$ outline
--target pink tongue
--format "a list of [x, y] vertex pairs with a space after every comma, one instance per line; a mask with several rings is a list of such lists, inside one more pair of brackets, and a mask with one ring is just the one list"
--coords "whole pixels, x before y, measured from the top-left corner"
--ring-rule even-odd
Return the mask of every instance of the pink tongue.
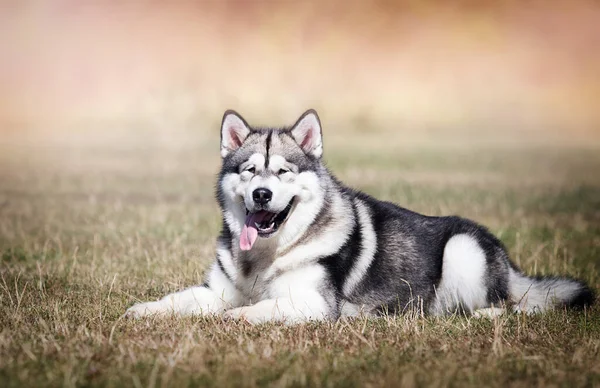
[[258, 231], [254, 223], [260, 223], [271, 214], [265, 211], [260, 211], [258, 212], [249, 214], [246, 218], [245, 224], [243, 227], [240, 238], [240, 249], [244, 251], [250, 250], [254, 244], [258, 236]]

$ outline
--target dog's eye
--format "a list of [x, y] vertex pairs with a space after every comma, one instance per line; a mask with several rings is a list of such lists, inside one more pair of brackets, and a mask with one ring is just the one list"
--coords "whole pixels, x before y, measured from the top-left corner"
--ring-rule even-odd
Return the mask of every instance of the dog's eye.
[[281, 169], [278, 171], [278, 175], [281, 175], [286, 173], [290, 171], [289, 170]]
[[245, 171], [249, 172], [253, 174], [255, 173], [255, 167], [250, 167], [245, 170]]

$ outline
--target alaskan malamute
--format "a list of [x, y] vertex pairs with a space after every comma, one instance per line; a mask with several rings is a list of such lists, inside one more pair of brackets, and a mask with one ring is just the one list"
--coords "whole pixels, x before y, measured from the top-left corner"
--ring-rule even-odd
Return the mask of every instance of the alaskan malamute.
[[233, 111], [225, 111], [221, 128], [221, 146], [222, 166], [217, 185], [217, 196], [223, 217], [222, 231], [217, 241], [216, 259], [207, 274], [205, 284], [171, 294], [158, 301], [137, 304], [127, 310], [126, 316], [138, 317], [153, 314], [218, 314], [255, 323], [275, 320], [291, 323], [361, 314], [401, 313], [408, 311], [437, 315], [457, 312], [479, 315], [495, 315], [507, 309], [531, 313], [555, 307], [579, 307], [593, 303], [594, 293], [582, 282], [564, 278], [534, 278], [526, 276], [510, 260], [501, 242], [485, 228], [472, 221], [458, 217], [431, 217], [421, 215], [346, 187], [331, 174], [322, 162], [323, 146], [321, 124], [316, 112], [309, 109], [289, 129], [251, 128], [240, 115]]

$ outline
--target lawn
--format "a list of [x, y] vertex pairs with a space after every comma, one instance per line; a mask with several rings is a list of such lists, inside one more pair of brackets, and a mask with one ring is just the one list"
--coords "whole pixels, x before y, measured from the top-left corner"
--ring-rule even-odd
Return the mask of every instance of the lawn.
[[[180, 137], [137, 131], [129, 133], [81, 132], [48, 136], [16, 136], [0, 141], [0, 380], [3, 387], [20, 386], [329, 386], [587, 386], [600, 386], [600, 306], [578, 312], [558, 310], [541, 316], [508, 315], [486, 321], [460, 316], [438, 318], [411, 316], [353, 319], [288, 327], [278, 324], [256, 326], [209, 317], [126, 320], [120, 318], [127, 307], [202, 282], [203, 274], [213, 258], [220, 217], [213, 195], [215, 177], [219, 167], [218, 135], [187, 132]], [[429, 215], [459, 214], [487, 225], [506, 245], [512, 257], [527, 273], [570, 275], [587, 281], [595, 290], [600, 289], [600, 142], [566, 139], [534, 140], [476, 141], [466, 133], [464, 143], [453, 137], [423, 135], [413, 140], [408, 132], [332, 130], [329, 136], [325, 122], [325, 158], [330, 168], [345, 182], [378, 197]]]

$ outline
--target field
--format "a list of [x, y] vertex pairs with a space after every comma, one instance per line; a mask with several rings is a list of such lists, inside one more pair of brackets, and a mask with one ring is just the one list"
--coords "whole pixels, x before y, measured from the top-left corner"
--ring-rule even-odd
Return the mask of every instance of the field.
[[[0, 142], [0, 380], [3, 387], [30, 386], [350, 386], [600, 386], [600, 307], [578, 312], [557, 311], [541, 316], [507, 315], [488, 321], [459, 316], [436, 318], [415, 316], [346, 320], [286, 327], [278, 324], [256, 326], [210, 318], [124, 320], [119, 317], [133, 302], [149, 300], [200, 282], [213, 257], [220, 220], [212, 190], [219, 163], [217, 126], [207, 137], [191, 131], [176, 136], [141, 132], [80, 132], [36, 138], [15, 135]], [[470, 135], [447, 137], [424, 133], [419, 136], [375, 129], [366, 132], [335, 130], [329, 134], [325, 125], [325, 159], [332, 170], [345, 182], [379, 197], [429, 215], [461, 214], [488, 226], [506, 245], [515, 261], [530, 274], [559, 274], [583, 278], [597, 291], [600, 287], [600, 142], [544, 135], [494, 141]]]

